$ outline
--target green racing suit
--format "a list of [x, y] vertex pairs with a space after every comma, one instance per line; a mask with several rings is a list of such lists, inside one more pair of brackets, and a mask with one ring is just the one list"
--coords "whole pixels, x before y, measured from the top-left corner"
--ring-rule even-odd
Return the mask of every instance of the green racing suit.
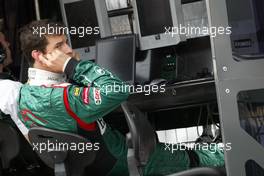
[[[78, 62], [71, 58], [66, 67], [65, 72], [69, 79], [76, 84], [63, 84], [47, 86], [34, 86], [26, 84], [21, 87], [18, 103], [19, 119], [29, 128], [37, 126], [80, 134], [79, 131], [89, 134], [88, 137], [97, 140], [99, 135], [100, 140], [105, 151], [100, 155], [101, 158], [96, 163], [98, 173], [105, 167], [109, 167], [106, 172], [96, 175], [106, 175], [122, 176], [129, 175], [127, 161], [127, 147], [125, 137], [116, 130], [105, 124], [101, 118], [119, 106], [122, 101], [126, 100], [129, 94], [125, 87], [124, 83], [110, 72], [89, 61], [84, 61]], [[176, 150], [166, 149], [166, 144], [158, 143], [154, 152], [144, 170], [144, 175], [165, 175], [185, 170], [192, 167], [192, 155], [196, 160], [196, 166], [224, 166], [223, 152], [217, 149], [215, 153], [209, 151], [199, 150], [192, 151], [191, 153], [184, 150]]]

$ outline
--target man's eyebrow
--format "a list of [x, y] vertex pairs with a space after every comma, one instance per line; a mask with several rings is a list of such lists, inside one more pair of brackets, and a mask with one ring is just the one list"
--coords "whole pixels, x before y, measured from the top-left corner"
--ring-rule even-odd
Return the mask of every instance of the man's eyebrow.
[[54, 45], [57, 47], [57, 46], [61, 46], [63, 43], [63, 41], [59, 42]]

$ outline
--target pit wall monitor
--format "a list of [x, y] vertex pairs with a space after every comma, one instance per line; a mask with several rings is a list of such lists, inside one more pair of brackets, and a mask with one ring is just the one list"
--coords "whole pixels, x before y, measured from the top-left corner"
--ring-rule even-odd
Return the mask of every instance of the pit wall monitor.
[[69, 44], [75, 51], [79, 53], [82, 60], [95, 60], [96, 54], [95, 44], [98, 39], [105, 37], [111, 36], [111, 29], [107, 11], [105, 0], [60, 0], [60, 3], [63, 21], [68, 28], [70, 32], [67, 34], [69, 39]]
[[181, 0], [134, 0], [132, 4], [133, 4], [134, 13], [135, 21], [134, 30], [138, 34], [140, 47], [141, 50], [145, 50], [175, 45], [182, 41], [187, 40], [185, 35], [176, 34], [172, 35], [168, 33], [166, 29], [173, 28], [180, 28], [180, 26], [184, 26], [184, 21]]
[[122, 34], [124, 35], [119, 35], [106, 38], [96, 41], [97, 51], [96, 63], [102, 67], [110, 71], [117, 76], [122, 80], [130, 84], [134, 84], [135, 78], [135, 61], [136, 43], [136, 39], [135, 35], [131, 34], [125, 34], [127, 35]]

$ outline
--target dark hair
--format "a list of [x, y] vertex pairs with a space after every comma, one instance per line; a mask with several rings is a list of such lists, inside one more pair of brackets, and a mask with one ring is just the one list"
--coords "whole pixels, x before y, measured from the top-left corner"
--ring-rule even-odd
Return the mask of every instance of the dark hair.
[[[20, 41], [22, 53], [23, 55], [27, 60], [31, 67], [34, 63], [34, 59], [32, 58], [31, 53], [34, 49], [40, 51], [44, 53], [46, 52], [46, 46], [48, 45], [48, 41], [46, 37], [47, 36], [58, 35], [62, 35], [65, 33], [64, 32], [60, 30], [55, 33], [49, 33], [49, 29], [52, 28], [64, 27], [63, 23], [55, 22], [50, 20], [44, 19], [46, 20], [42, 20], [34, 21], [20, 29]], [[44, 32], [40, 33], [39, 29], [46, 29]], [[38, 28], [38, 33], [37, 31]]]

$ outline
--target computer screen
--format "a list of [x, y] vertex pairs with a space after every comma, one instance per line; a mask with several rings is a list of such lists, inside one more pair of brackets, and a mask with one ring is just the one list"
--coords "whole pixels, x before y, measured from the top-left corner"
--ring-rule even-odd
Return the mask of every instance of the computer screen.
[[129, 83], [134, 83], [135, 67], [135, 35], [122, 35], [118, 36], [107, 38], [97, 41], [96, 46], [97, 55], [96, 56], [96, 63], [102, 67], [110, 71], [117, 76], [122, 80]]
[[61, 10], [63, 21], [68, 28], [70, 32], [68, 33], [69, 43], [74, 50], [79, 53], [82, 60], [95, 60], [96, 51], [95, 50], [95, 42], [102, 37], [106, 37], [111, 35], [111, 28], [109, 20], [105, 0], [60, 0]]
[[170, 4], [169, 0], [141, 0], [137, 1], [138, 14], [140, 18], [139, 19], [141, 34], [143, 36], [153, 35], [163, 33], [165, 32], [165, 27], [173, 26], [172, 16], [171, 11]]
[[[65, 4], [65, 9], [68, 25], [68, 26], [77, 28], [80, 27], [89, 27], [93, 28], [98, 27], [98, 24], [96, 12], [94, 2], [93, 0], [86, 0], [84, 1], [79, 1]], [[71, 43], [73, 49], [80, 48], [86, 46], [94, 46], [95, 44], [95, 40], [100, 38], [99, 34], [86, 35], [83, 37], [79, 37], [78, 33], [73, 35], [70, 35]]]
[[134, 12], [135, 20], [134, 30], [137, 35], [138, 33], [139, 41], [139, 46], [141, 50], [147, 50], [156, 48], [160, 48], [168, 46], [176, 45], [180, 42], [186, 40], [186, 36], [180, 33], [176, 33], [172, 36], [168, 31], [172, 31], [172, 29], [182, 26], [184, 26], [184, 21], [181, 0], [135, 0], [131, 3], [133, 3], [133, 8]]

